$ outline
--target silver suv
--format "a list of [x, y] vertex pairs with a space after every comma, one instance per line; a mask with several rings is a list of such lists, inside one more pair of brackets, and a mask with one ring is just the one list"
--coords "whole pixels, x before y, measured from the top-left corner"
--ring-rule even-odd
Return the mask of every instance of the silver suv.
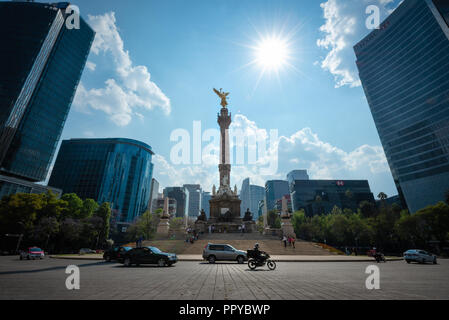
[[211, 263], [215, 263], [217, 261], [236, 261], [240, 264], [243, 264], [247, 258], [247, 253], [244, 251], [235, 249], [231, 245], [223, 244], [214, 244], [209, 243], [205, 247], [203, 251], [203, 258]]

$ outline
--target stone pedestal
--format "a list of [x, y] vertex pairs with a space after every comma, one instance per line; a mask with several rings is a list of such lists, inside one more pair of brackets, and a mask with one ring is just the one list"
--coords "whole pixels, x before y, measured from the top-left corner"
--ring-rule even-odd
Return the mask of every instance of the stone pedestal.
[[244, 222], [245, 228], [245, 232], [250, 233], [256, 232], [257, 230], [255, 221], [246, 221]]
[[242, 219], [240, 216], [240, 208], [241, 200], [235, 195], [224, 194], [214, 196], [209, 200], [210, 206], [210, 215], [209, 222], [210, 224], [219, 223], [229, 223], [242, 224]]
[[195, 224], [194, 228], [197, 232], [202, 233], [207, 233], [208, 231], [208, 223], [205, 221], [201, 221], [199, 220], [195, 222]]
[[169, 217], [163, 215], [161, 218], [157, 228], [157, 235], [160, 236], [168, 236], [169, 234]]
[[295, 234], [293, 226], [291, 222], [291, 218], [290, 214], [282, 214], [281, 217], [281, 228], [283, 235], [287, 236], [288, 237], [290, 236], [296, 238], [296, 234]]

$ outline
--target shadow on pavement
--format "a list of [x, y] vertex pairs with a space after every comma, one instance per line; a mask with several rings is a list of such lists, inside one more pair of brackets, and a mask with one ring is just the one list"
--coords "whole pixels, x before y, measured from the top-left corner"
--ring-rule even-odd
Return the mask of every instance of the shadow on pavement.
[[[0, 272], [0, 275], [17, 274], [35, 273], [49, 271], [65, 269], [68, 267], [66, 266], [56, 266], [54, 267], [43, 268], [41, 269], [25, 270], [9, 271]], [[77, 264], [75, 265], [80, 268], [86, 267], [89, 267], [101, 265], [105, 265], [104, 264], [103, 262], [97, 262], [93, 263]]]

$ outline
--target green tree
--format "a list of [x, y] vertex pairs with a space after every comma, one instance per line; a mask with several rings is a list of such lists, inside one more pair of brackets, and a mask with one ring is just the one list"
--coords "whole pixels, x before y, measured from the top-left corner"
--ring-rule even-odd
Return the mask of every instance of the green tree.
[[92, 217], [99, 207], [98, 203], [96, 202], [92, 199], [85, 199], [83, 202], [79, 217], [80, 217], [80, 219], [88, 218]]
[[83, 202], [75, 193], [71, 193], [69, 194], [64, 194], [61, 198], [61, 200], [66, 201], [67, 205], [63, 213], [63, 218], [69, 218], [78, 219], [82, 218]]
[[99, 229], [98, 232], [98, 244], [103, 244], [109, 236], [110, 227], [111, 211], [110, 203], [106, 202], [101, 204], [98, 208], [95, 213], [95, 216], [101, 219], [101, 223], [97, 225]]
[[363, 218], [367, 218], [374, 217], [376, 214], [376, 208], [374, 204], [372, 202], [368, 201], [362, 201], [359, 205], [361, 214]]
[[43, 217], [34, 228], [32, 237], [39, 242], [43, 244], [44, 249], [48, 250], [49, 240], [53, 237], [59, 233], [59, 229], [60, 225], [56, 217], [49, 216], [51, 217]]
[[26, 233], [32, 231], [32, 230], [40, 212], [45, 204], [43, 195], [18, 193], [16, 194], [3, 197], [0, 203], [0, 225], [5, 233]]

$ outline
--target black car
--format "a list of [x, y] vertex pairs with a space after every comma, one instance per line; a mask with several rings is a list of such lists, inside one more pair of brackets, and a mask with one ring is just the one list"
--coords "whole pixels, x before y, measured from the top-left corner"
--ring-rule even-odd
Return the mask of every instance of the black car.
[[110, 261], [115, 261], [113, 260], [121, 261], [123, 257], [126, 252], [132, 249], [132, 247], [126, 247], [119, 246], [121, 247], [115, 247], [108, 250], [104, 252], [103, 259], [109, 262]]
[[128, 267], [134, 264], [138, 266], [138, 265], [143, 264], [155, 264], [161, 267], [166, 266], [170, 266], [177, 262], [177, 258], [176, 254], [162, 252], [162, 251], [155, 247], [143, 247], [139, 248], [134, 248], [126, 252], [123, 256], [121, 261], [124, 265], [124, 266]]

